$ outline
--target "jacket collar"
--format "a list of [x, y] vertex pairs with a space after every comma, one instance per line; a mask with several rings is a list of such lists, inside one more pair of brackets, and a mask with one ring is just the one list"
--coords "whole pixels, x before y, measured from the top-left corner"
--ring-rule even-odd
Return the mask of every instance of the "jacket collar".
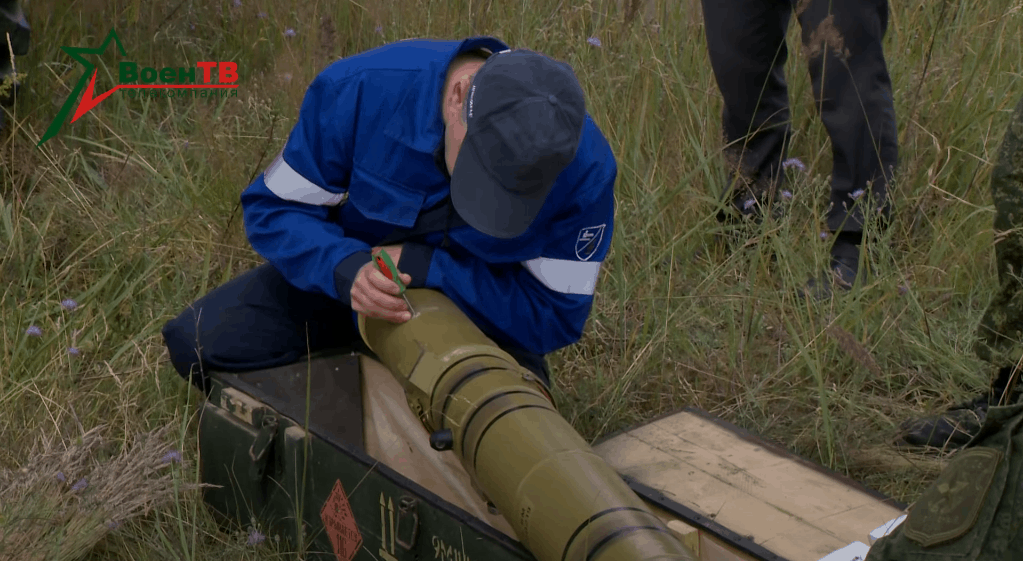
[[[484, 48], [496, 52], [510, 48], [505, 43], [495, 38], [483, 36], [466, 39], [457, 44], [446, 59], [432, 61], [420, 75], [422, 82], [415, 87], [409, 88], [394, 114], [385, 127], [384, 134], [417, 151], [436, 156], [439, 144], [443, 148], [444, 123], [441, 111], [442, 91], [448, 68], [455, 57], [464, 52]], [[442, 171], [446, 171], [445, 165]]]

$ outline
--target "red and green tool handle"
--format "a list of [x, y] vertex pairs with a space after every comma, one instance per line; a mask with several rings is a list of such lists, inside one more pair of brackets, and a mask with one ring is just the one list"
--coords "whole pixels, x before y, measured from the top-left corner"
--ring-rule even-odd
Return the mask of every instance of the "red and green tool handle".
[[405, 301], [409, 309], [410, 313], [414, 314], [413, 309], [405, 294], [406, 286], [401, 280], [399, 271], [387, 252], [381, 249], [374, 250], [373, 256], [376, 264], [384, 276], [396, 283], [399, 288], [399, 293]]

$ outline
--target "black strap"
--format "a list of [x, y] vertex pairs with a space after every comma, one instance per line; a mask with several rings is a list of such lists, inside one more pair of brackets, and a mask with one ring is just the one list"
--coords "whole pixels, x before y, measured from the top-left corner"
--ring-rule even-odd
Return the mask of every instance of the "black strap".
[[392, 245], [396, 243], [433, 233], [442, 231], [446, 232], [452, 228], [468, 225], [455, 211], [450, 201], [450, 197], [446, 197], [436, 206], [420, 214], [412, 228], [397, 228], [375, 245], [379, 246]]

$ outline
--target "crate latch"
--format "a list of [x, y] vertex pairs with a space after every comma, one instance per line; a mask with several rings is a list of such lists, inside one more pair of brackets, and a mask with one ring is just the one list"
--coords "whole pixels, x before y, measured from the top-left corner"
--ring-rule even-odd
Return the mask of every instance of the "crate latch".
[[258, 428], [258, 432], [249, 449], [249, 455], [252, 462], [250, 469], [250, 476], [255, 481], [260, 481], [265, 475], [269, 454], [275, 440], [278, 427], [278, 419], [264, 408], [253, 411], [253, 422]]
[[[417, 509], [418, 501], [414, 498], [410, 496], [402, 496], [399, 501], [399, 510], [396, 529], [395, 530], [395, 541], [405, 549], [410, 552], [415, 544], [417, 538], [419, 527], [419, 521]], [[402, 524], [404, 519], [406, 531], [408, 539], [403, 539]]]

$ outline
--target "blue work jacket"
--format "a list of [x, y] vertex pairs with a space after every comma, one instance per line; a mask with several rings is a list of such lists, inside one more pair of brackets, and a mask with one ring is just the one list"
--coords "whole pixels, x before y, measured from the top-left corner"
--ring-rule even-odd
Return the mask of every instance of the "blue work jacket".
[[560, 174], [538, 217], [526, 232], [512, 239], [493, 238], [461, 222], [452, 210], [446, 213], [445, 223], [430, 232], [417, 234], [427, 217], [449, 206], [450, 179], [443, 161], [442, 91], [449, 63], [462, 52], [483, 48], [496, 52], [508, 48], [503, 42], [487, 36], [458, 41], [408, 40], [386, 45], [332, 63], [314, 79], [307, 91], [295, 125], [279, 157], [241, 194], [246, 232], [254, 249], [299, 289], [325, 294], [351, 306], [350, 290], [358, 269], [371, 260], [370, 249], [383, 242], [404, 244], [398, 268], [412, 277], [411, 287], [433, 288], [445, 294], [489, 337], [499, 343], [542, 355], [578, 341], [591, 309], [598, 273], [612, 241], [614, 211], [613, 187], [618, 170], [608, 142], [587, 114], [580, 148], [571, 164]]

